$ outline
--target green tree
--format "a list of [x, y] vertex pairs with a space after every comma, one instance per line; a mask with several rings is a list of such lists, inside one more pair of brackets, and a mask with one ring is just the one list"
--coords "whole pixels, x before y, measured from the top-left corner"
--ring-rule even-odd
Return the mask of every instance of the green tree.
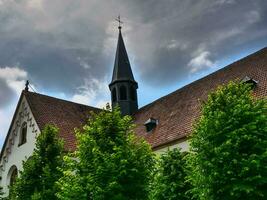
[[159, 159], [156, 171], [154, 177], [154, 181], [152, 184], [151, 196], [150, 199], [153, 200], [188, 200], [191, 198], [187, 192], [190, 188], [189, 183], [185, 181], [186, 175], [186, 163], [185, 158], [186, 152], [181, 153], [179, 149], [172, 149], [174, 150], [169, 150], [165, 153], [161, 155]]
[[140, 200], [145, 200], [148, 196], [149, 183], [153, 166], [153, 154], [149, 145], [143, 139], [134, 137], [132, 120], [128, 115], [122, 118], [119, 109], [113, 111], [103, 111], [98, 114], [92, 114], [93, 116], [83, 128], [82, 130], [77, 130], [77, 142], [78, 140], [77, 150], [74, 154], [64, 157], [66, 165], [63, 171], [64, 175], [58, 182], [61, 190], [58, 194], [59, 199], [67, 200], [72, 199], [83, 200], [87, 199], [100, 200], [106, 199], [111, 200]]
[[191, 191], [198, 199], [205, 200], [234, 200], [238, 199], [247, 200], [255, 199], [259, 200], [267, 199], [267, 105], [266, 100], [257, 100], [252, 96], [251, 85], [231, 82], [228, 85], [222, 86], [210, 94], [202, 109], [202, 115], [195, 127], [190, 141], [191, 147], [191, 152], [188, 163], [191, 168], [191, 174], [188, 176], [194, 187]]
[[57, 188], [55, 183], [62, 175], [61, 171], [57, 168], [62, 166], [63, 162], [63, 144], [62, 140], [58, 138], [58, 129], [51, 125], [47, 125], [37, 138], [36, 147], [33, 152], [33, 154], [27, 161], [23, 162], [23, 169], [20, 173], [20, 176], [16, 180], [15, 184], [12, 187], [12, 192], [10, 195], [11, 199], [23, 200], [30, 199], [34, 200], [39, 199], [48, 199], [50, 200], [57, 199], [55, 195]]

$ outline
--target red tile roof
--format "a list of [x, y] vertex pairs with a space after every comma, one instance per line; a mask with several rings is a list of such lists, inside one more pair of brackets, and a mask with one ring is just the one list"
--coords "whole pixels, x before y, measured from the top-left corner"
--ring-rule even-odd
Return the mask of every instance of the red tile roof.
[[76, 103], [55, 98], [40, 94], [36, 93], [28, 92], [23, 91], [25, 96], [33, 114], [39, 128], [42, 130], [46, 124], [51, 124], [56, 125], [59, 129], [59, 136], [64, 139], [65, 150], [70, 151], [75, 150], [76, 146], [76, 141], [74, 132], [74, 128], [81, 128], [86, 122], [86, 121], [90, 116], [91, 111], [95, 112], [99, 112], [101, 109], [96, 108]]
[[[178, 90], [151, 103], [139, 109], [134, 116], [136, 125], [136, 134], [143, 137], [151, 144], [154, 149], [157, 149], [186, 137], [191, 133], [193, 122], [197, 119], [200, 113], [200, 102], [206, 99], [208, 93], [217, 88], [218, 85], [225, 84], [231, 80], [242, 79], [247, 76], [256, 80], [259, 81], [255, 89], [255, 95], [258, 97], [267, 97], [267, 47], [223, 68]], [[152, 131], [147, 134], [144, 124], [150, 117], [159, 120], [159, 125]]]
[[[135, 131], [138, 136], [142, 136], [151, 144], [154, 149], [158, 149], [168, 144], [174, 143], [190, 134], [194, 120], [196, 120], [200, 113], [200, 102], [206, 99], [208, 93], [216, 88], [218, 85], [226, 83], [231, 80], [242, 79], [247, 76], [259, 82], [255, 89], [255, 97], [267, 97], [267, 48], [263, 49], [221, 69], [180, 89], [149, 104], [139, 109], [134, 116], [134, 121], [137, 126]], [[41, 131], [46, 124], [55, 124], [60, 130], [60, 135], [65, 141], [65, 149], [69, 151], [75, 150], [76, 146], [76, 141], [74, 133], [74, 128], [80, 128], [90, 116], [90, 111], [99, 112], [101, 109], [96, 108], [35, 93], [23, 91], [33, 113], [35, 119]], [[152, 131], [147, 134], [144, 124], [151, 117], [158, 120], [158, 126]], [[1, 152], [1, 158], [7, 141], [8, 135]]]

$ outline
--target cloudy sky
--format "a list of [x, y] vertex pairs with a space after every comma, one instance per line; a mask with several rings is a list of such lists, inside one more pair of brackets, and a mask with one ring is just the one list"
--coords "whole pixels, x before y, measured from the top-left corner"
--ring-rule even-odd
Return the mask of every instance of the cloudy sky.
[[37, 92], [94, 106], [102, 107], [109, 99], [109, 91], [107, 86], [110, 81], [114, 60], [118, 32], [117, 24], [114, 20], [119, 13], [124, 22], [122, 31], [135, 77], [139, 84], [139, 105], [142, 106], [176, 89], [216, 70], [238, 59], [267, 46], [267, 0], [261, 0], [162, 0], [22, 0], [0, 0], [0, 147], [5, 136], [17, 103], [19, 94], [24, 87], [24, 81], [28, 78]]

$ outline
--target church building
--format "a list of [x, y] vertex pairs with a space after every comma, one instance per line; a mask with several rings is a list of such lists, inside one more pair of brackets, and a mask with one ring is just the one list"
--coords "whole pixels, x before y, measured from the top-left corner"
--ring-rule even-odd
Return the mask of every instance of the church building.
[[[207, 94], [222, 84], [226, 84], [231, 80], [238, 80], [254, 84], [253, 94], [258, 98], [266, 98], [267, 94], [267, 48], [262, 49], [213, 73], [160, 98], [141, 108], [138, 107], [138, 94], [137, 96], [138, 84], [134, 77], [123, 39], [120, 25], [113, 73], [111, 82], [109, 85], [111, 96], [112, 107], [118, 105], [121, 109], [122, 115], [131, 115], [136, 125], [135, 131], [136, 135], [143, 137], [151, 146], [156, 153], [161, 153], [167, 150], [179, 147], [186, 152], [189, 148], [187, 137], [192, 129], [192, 125], [200, 114], [200, 104], [207, 98]], [[101, 111], [101, 109], [64, 100], [29, 91], [27, 86], [22, 92], [20, 97], [12, 120], [0, 154], [0, 174], [1, 178], [0, 183], [4, 192], [8, 192], [8, 186], [12, 184], [17, 175], [19, 170], [22, 170], [22, 161], [28, 159], [31, 155], [35, 147], [36, 138], [46, 124], [52, 124], [58, 126], [60, 133], [60, 137], [65, 141], [65, 151], [74, 151], [76, 148], [76, 141], [74, 132], [74, 128], [81, 128], [90, 116], [91, 111], [97, 112]]]

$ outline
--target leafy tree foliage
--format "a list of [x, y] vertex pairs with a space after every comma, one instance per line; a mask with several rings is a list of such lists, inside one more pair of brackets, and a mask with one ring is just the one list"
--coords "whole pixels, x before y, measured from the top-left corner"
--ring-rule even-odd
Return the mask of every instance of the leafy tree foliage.
[[205, 200], [233, 200], [240, 199], [245, 200], [258, 199], [267, 199], [267, 118], [267, 107], [266, 100], [255, 100], [252, 95], [249, 84], [240, 84], [232, 82], [225, 86], [219, 87], [217, 91], [211, 93], [203, 106], [202, 115], [193, 132], [191, 142], [191, 149], [192, 153], [188, 162], [192, 172], [189, 176], [189, 180], [193, 183], [194, 187], [192, 191], [198, 199]]
[[122, 118], [119, 109], [112, 111], [103, 111], [98, 114], [93, 114], [93, 116], [83, 128], [82, 130], [77, 130], [77, 134], [78, 144], [77, 151], [73, 154], [65, 157], [66, 166], [63, 170], [64, 175], [58, 182], [61, 190], [58, 194], [59, 199], [66, 199], [89, 200], [87, 199], [100, 200], [106, 199], [113, 200], [139, 200], [143, 200], [147, 199], [150, 176], [153, 165], [153, 155], [149, 146], [145, 141], [140, 138], [136, 138], [133, 133], [133, 126], [131, 118], [128, 115]]
[[47, 125], [37, 138], [36, 147], [34, 150], [33, 154], [27, 161], [23, 162], [23, 169], [20, 173], [20, 175], [12, 187], [11, 199], [23, 200], [28, 199], [36, 200], [47, 199], [52, 200], [57, 199], [55, 195], [57, 190], [55, 182], [62, 176], [61, 172], [57, 167], [62, 166], [63, 162], [63, 142], [58, 137], [58, 129], [51, 125]]
[[186, 156], [185, 152], [181, 153], [179, 149], [168, 150], [165, 154], [162, 154], [159, 160], [154, 179], [152, 186], [151, 196], [151, 200], [187, 200], [191, 198], [187, 192], [190, 187], [189, 183], [185, 181], [186, 175], [186, 162], [185, 160]]

